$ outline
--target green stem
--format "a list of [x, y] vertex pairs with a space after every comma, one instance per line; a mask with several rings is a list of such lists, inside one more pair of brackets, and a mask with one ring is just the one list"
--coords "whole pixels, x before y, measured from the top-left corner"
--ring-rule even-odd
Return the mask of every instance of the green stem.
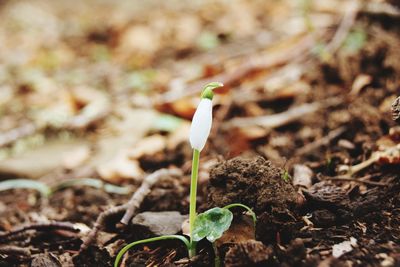
[[214, 259], [215, 267], [220, 267], [221, 263], [221, 262], [218, 249], [216, 244], [214, 243], [216, 242], [212, 242], [212, 246], [214, 251], [214, 255], [216, 257]]
[[230, 204], [222, 208], [227, 209], [229, 209], [235, 207], [241, 207], [245, 209], [251, 214], [254, 224], [255, 226], [256, 224], [256, 215], [251, 209], [251, 208], [243, 204], [239, 203], [232, 203], [234, 204]]
[[118, 254], [114, 263], [114, 267], [118, 267], [121, 260], [124, 254], [131, 248], [136, 245], [141, 244], [153, 242], [162, 240], [175, 239], [181, 240], [186, 246], [189, 252], [190, 246], [190, 242], [184, 236], [176, 235], [164, 235], [166, 236], [162, 236], [150, 238], [133, 242], [129, 244], [122, 248]]
[[196, 244], [193, 240], [193, 236], [194, 222], [196, 218], [196, 212], [197, 190], [197, 185], [198, 175], [199, 163], [200, 151], [194, 148], [193, 153], [192, 171], [191, 176], [190, 197], [189, 223], [190, 227], [189, 229], [190, 233], [190, 247], [189, 256], [190, 258], [196, 255]]

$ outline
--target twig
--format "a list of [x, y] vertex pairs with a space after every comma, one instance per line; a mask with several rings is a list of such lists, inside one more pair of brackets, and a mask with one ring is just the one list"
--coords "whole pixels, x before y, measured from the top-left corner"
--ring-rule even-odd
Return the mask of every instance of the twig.
[[309, 104], [304, 104], [297, 107], [292, 108], [287, 111], [276, 114], [261, 116], [246, 118], [236, 118], [227, 123], [227, 125], [235, 127], [240, 127], [259, 126], [267, 128], [274, 128], [279, 127], [301, 118], [308, 114], [316, 112], [322, 106], [318, 103], [313, 103]]
[[365, 7], [361, 11], [366, 13], [375, 14], [383, 14], [385, 15], [397, 17], [400, 16], [400, 9], [389, 3], [385, 2], [368, 2]]
[[5, 246], [0, 246], [0, 254], [6, 254], [8, 255], [13, 254], [22, 256], [26, 257], [30, 257], [31, 255], [31, 253], [29, 249], [28, 248], [24, 248], [10, 245], [3, 245]]
[[356, 17], [360, 8], [360, 4], [358, 0], [356, 0], [352, 2], [351, 6], [347, 9], [339, 26], [334, 36], [330, 42], [326, 46], [326, 50], [330, 53], [332, 54], [336, 52], [340, 47], [343, 43], [347, 37], [356, 19]]
[[318, 139], [308, 144], [307, 144], [296, 151], [296, 155], [300, 156], [301, 155], [307, 154], [324, 145], [326, 145], [334, 139], [335, 139], [345, 132], [347, 130], [345, 126], [343, 126], [329, 132], [328, 135], [327, 135], [320, 139]]
[[337, 105], [343, 101], [340, 97], [335, 97], [319, 102], [309, 103], [303, 104], [296, 107], [291, 108], [287, 111], [276, 114], [261, 116], [252, 117], [246, 118], [235, 118], [226, 123], [225, 125], [227, 128], [234, 127], [243, 127], [258, 126], [266, 128], [276, 128], [287, 124], [302, 118], [321, 109]]
[[110, 208], [100, 214], [97, 219], [92, 229], [83, 242], [81, 246], [80, 251], [86, 250], [96, 237], [98, 232], [104, 224], [107, 218], [126, 211], [121, 222], [124, 220], [123, 224], [127, 224], [131, 218], [135, 213], [140, 206], [144, 199], [150, 191], [152, 186], [157, 182], [163, 178], [167, 176], [174, 175], [179, 175], [182, 173], [176, 169], [161, 169], [145, 177], [142, 184], [139, 188], [132, 196], [128, 203]]
[[103, 225], [107, 218], [108, 218], [116, 214], [123, 213], [121, 212], [126, 211], [128, 204], [124, 204], [118, 206], [112, 207], [100, 213], [92, 229], [88, 235], [84, 238], [83, 237], [83, 242], [80, 248], [80, 251], [86, 250], [96, 237], [98, 232]]
[[[358, 164], [351, 166], [344, 166], [347, 173], [350, 176], [363, 170], [373, 164], [380, 161], [381, 159], [384, 163], [385, 162], [384, 158], [388, 161], [385, 163], [396, 163], [396, 158], [398, 158], [398, 155], [400, 150], [400, 146], [398, 143], [397, 145], [389, 147], [382, 151], [376, 151], [371, 154], [370, 158]], [[389, 158], [393, 157], [393, 159]]]
[[170, 170], [168, 169], [161, 169], [147, 176], [143, 181], [140, 187], [132, 196], [129, 202], [127, 203], [128, 207], [122, 219], [121, 218], [121, 223], [127, 225], [145, 198], [151, 190], [151, 187], [161, 179], [167, 176], [173, 175], [176, 176], [180, 175], [182, 173], [177, 169]]
[[358, 179], [352, 178], [348, 176], [337, 176], [335, 177], [324, 177], [324, 179], [336, 181], [347, 181], [361, 183], [378, 186], [389, 186], [389, 184], [381, 182], [377, 182], [365, 180]]
[[68, 222], [59, 222], [53, 221], [55, 222], [43, 223], [33, 224], [16, 228], [14, 230], [7, 232], [0, 233], [0, 241], [3, 240], [8, 239], [11, 237], [26, 231], [31, 230], [41, 231], [54, 230], [65, 230], [73, 232], [78, 232], [81, 230], [72, 223]]

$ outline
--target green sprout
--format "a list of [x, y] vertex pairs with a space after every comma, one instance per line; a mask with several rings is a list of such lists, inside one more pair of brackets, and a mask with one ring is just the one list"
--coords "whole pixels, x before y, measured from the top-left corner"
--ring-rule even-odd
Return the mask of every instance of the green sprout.
[[291, 176], [287, 170], [283, 170], [285, 171], [283, 172], [281, 177], [285, 182], [289, 182], [291, 180]]
[[131, 243], [122, 248], [119, 252], [114, 263], [114, 267], [118, 267], [123, 256], [129, 249], [137, 245], [164, 240], [176, 239], [183, 242], [187, 249], [189, 258], [193, 258], [196, 254], [196, 247], [198, 242], [205, 238], [211, 242], [213, 246], [215, 254], [215, 265], [220, 267], [220, 262], [218, 250], [215, 244], [215, 240], [219, 239], [225, 231], [229, 229], [233, 218], [233, 215], [230, 209], [236, 207], [240, 207], [246, 209], [251, 215], [255, 225], [256, 219], [256, 215], [250, 208], [245, 205], [238, 203], [228, 205], [222, 208], [216, 207], [198, 215], [196, 212], [197, 187], [200, 153], [204, 147], [208, 138], [211, 129], [212, 121], [212, 100], [214, 95], [213, 90], [224, 85], [220, 82], [213, 82], [206, 85], [203, 90], [201, 96], [201, 100], [193, 117], [190, 133], [189, 141], [193, 150], [193, 156], [191, 176], [190, 195], [189, 220], [189, 238], [179, 235], [168, 235], [150, 238], [137, 241]]

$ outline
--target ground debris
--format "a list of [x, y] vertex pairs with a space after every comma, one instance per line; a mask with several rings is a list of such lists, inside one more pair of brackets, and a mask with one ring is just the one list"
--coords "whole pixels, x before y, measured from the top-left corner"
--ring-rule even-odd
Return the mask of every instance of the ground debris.
[[62, 266], [57, 257], [50, 253], [51, 254], [47, 254], [47, 253], [45, 254], [39, 254], [35, 256], [31, 263], [31, 267], [60, 267]]
[[349, 241], [344, 241], [340, 243], [336, 244], [332, 247], [332, 256], [336, 258], [338, 258], [344, 254], [349, 252], [353, 250], [353, 247], [357, 246], [357, 239], [356, 239], [353, 237], [351, 237]]
[[134, 227], [140, 226], [145, 228], [154, 235], [158, 236], [167, 235], [171, 235], [176, 234], [181, 231], [182, 223], [189, 217], [182, 215], [176, 211], [164, 211], [162, 212], [145, 212], [137, 214], [131, 221]]
[[296, 186], [302, 186], [306, 188], [307, 188], [311, 187], [312, 183], [312, 180], [313, 172], [310, 168], [305, 165], [297, 164], [296, 163], [293, 167], [293, 185]]
[[208, 195], [209, 205], [222, 207], [229, 204], [236, 203], [241, 203], [249, 206], [257, 213], [269, 210], [273, 207], [279, 207], [284, 209], [294, 207], [298, 201], [297, 194], [292, 184], [287, 182], [282, 178], [283, 170], [274, 166], [271, 162], [259, 157], [253, 160], [238, 157], [218, 164], [212, 168], [210, 175], [210, 182], [208, 188]]
[[256, 237], [265, 242], [277, 241], [276, 238], [277, 232], [283, 232], [282, 239], [288, 240], [295, 228], [299, 227], [295, 209], [303, 203], [298, 200], [303, 199], [296, 191], [291, 182], [283, 179], [283, 170], [275, 166], [270, 162], [261, 157], [251, 160], [238, 157], [218, 164], [212, 168], [208, 188], [208, 205], [221, 207], [234, 203], [241, 203], [247, 205], [254, 210], [258, 218], [256, 233]]
[[263, 243], [255, 240], [250, 240], [248, 241], [234, 244], [227, 252], [225, 258], [225, 267], [242, 267], [259, 265], [261, 266], [265, 265], [268, 260], [272, 257], [273, 253], [273, 249], [264, 245]]
[[96, 238], [98, 231], [103, 227], [105, 222], [108, 218], [121, 213], [125, 213], [121, 221], [126, 226], [132, 217], [136, 213], [138, 209], [141, 205], [144, 199], [150, 192], [153, 185], [163, 178], [170, 175], [176, 175], [180, 174], [180, 171], [175, 169], [170, 170], [168, 169], [161, 169], [145, 177], [141, 186], [135, 192], [128, 203], [121, 205], [112, 207], [103, 212], [98, 216], [96, 221], [92, 229], [88, 235], [84, 239], [80, 249], [81, 252], [87, 249]]

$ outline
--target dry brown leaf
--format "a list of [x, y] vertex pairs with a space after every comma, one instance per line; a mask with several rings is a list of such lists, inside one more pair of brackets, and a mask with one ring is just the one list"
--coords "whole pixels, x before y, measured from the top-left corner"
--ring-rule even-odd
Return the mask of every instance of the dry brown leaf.
[[190, 123], [186, 121], [183, 121], [177, 129], [169, 135], [167, 142], [167, 148], [169, 149], [173, 149], [177, 147], [177, 145], [188, 140], [190, 129]]
[[141, 139], [134, 147], [134, 148], [129, 151], [128, 156], [129, 158], [133, 159], [137, 159], [145, 155], [152, 155], [165, 149], [166, 147], [166, 137], [157, 134]]
[[293, 185], [297, 185], [307, 187], [305, 188], [310, 188], [312, 184], [312, 180], [313, 172], [310, 168], [305, 165], [299, 164], [295, 164], [293, 167]]
[[74, 140], [72, 141], [56, 141], [47, 143], [42, 146], [25, 152], [19, 155], [7, 159], [0, 162], [0, 173], [5, 173], [17, 176], [31, 178], [37, 178], [47, 174], [52, 171], [63, 166], [64, 155], [69, 151], [73, 151], [86, 143], [80, 140]]
[[139, 162], [135, 160], [130, 160], [128, 157], [129, 151], [121, 151], [119, 155], [111, 161], [98, 166], [97, 171], [102, 178], [107, 181], [115, 183], [119, 182], [123, 179], [129, 179], [142, 180], [143, 171], [140, 167]]
[[373, 79], [372, 78], [370, 75], [363, 74], [359, 74], [355, 79], [352, 85], [351, 92], [350, 90], [350, 95], [358, 95], [363, 88], [364, 88], [371, 83]]
[[236, 216], [229, 229], [218, 239], [215, 242], [217, 246], [220, 246], [224, 244], [231, 243], [239, 243], [244, 242], [255, 239], [255, 232], [254, 223], [251, 217], [247, 216]]
[[86, 145], [84, 146], [78, 147], [66, 153], [64, 153], [63, 163], [63, 167], [67, 169], [73, 169], [81, 165], [86, 161], [87, 161], [90, 155], [90, 147]]

